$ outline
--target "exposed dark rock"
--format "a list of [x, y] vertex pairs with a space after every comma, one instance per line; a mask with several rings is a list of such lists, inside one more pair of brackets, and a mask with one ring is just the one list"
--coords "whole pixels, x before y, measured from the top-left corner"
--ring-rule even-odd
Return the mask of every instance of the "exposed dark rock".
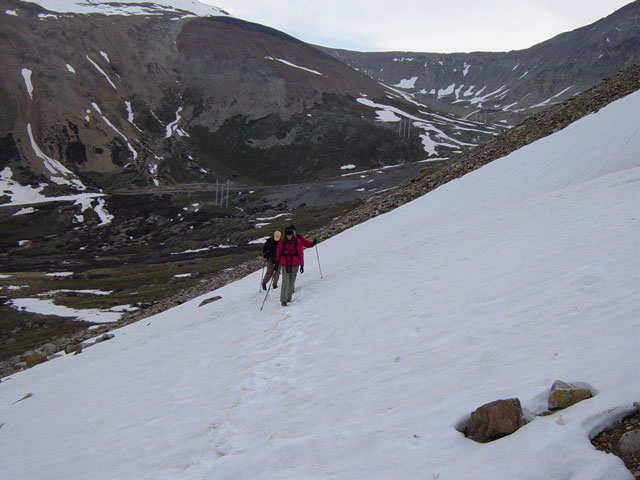
[[81, 353], [83, 348], [83, 344], [81, 343], [69, 343], [64, 349], [65, 354], [69, 354], [74, 353], [74, 355]]
[[5, 136], [0, 138], [0, 169], [4, 168], [10, 164], [10, 162], [19, 160], [20, 154], [18, 149], [14, 141], [13, 136], [10, 132]]
[[[502, 53], [439, 54], [390, 52], [377, 54], [329, 51], [336, 57], [270, 28], [228, 17], [175, 18], [174, 14], [117, 16], [69, 14], [42, 19], [35, 15], [4, 15], [0, 23], [6, 71], [13, 72], [0, 87], [0, 154], [0, 166], [10, 158], [27, 169], [22, 178], [50, 175], [32, 150], [25, 126], [29, 122], [38, 148], [65, 164], [91, 186], [108, 189], [122, 185], [143, 188], [155, 183], [211, 182], [219, 176], [248, 183], [275, 183], [333, 177], [341, 164], [352, 163], [363, 169], [439, 156], [445, 158], [458, 154], [466, 145], [486, 142], [502, 129], [543, 108], [581, 92], [621, 68], [639, 61], [638, 2], [633, 2], [603, 20], [522, 51]], [[399, 135], [397, 125], [378, 121], [374, 110], [355, 101], [360, 97], [390, 105], [434, 125], [450, 139], [429, 135], [437, 145], [435, 154], [425, 152], [419, 134]], [[413, 88], [396, 88], [422, 102], [420, 106], [377, 83], [380, 79], [390, 85], [416, 76]], [[21, 68], [30, 68], [35, 86], [32, 99], [19, 72]], [[46, 13], [39, 5], [32, 5], [32, 11]], [[109, 59], [96, 53], [107, 49]], [[443, 109], [458, 116], [442, 116]], [[488, 95], [479, 105], [474, 99]], [[72, 73], [63, 65], [68, 64], [76, 70]], [[431, 94], [443, 88], [447, 93]]]
[[[636, 479], [640, 479], [640, 452], [637, 448], [637, 441], [639, 436], [640, 426], [640, 413], [637, 409], [640, 405], [634, 404], [636, 411], [619, 422], [614, 425], [609, 426], [606, 430], [594, 437], [591, 442], [596, 449], [616, 455], [622, 459], [627, 467]], [[623, 438], [626, 438], [623, 443]]]
[[83, 164], [87, 162], [86, 148], [85, 145], [78, 141], [70, 141], [66, 147], [65, 152], [64, 158], [69, 162], [77, 164]]
[[619, 451], [625, 454], [640, 456], [640, 425], [638, 428], [629, 431], [623, 434], [617, 446]]
[[467, 437], [479, 442], [488, 442], [505, 436], [514, 432], [525, 424], [523, 412], [518, 398], [499, 400], [484, 405], [480, 407], [472, 413], [470, 419], [464, 432]]
[[208, 304], [216, 301], [221, 299], [222, 297], [218, 295], [204, 300], [199, 304], [199, 307], [201, 307]]
[[97, 344], [114, 338], [116, 336], [113, 334], [107, 334], [105, 333], [96, 339], [94, 343]]
[[18, 400], [13, 403], [14, 404], [15, 404], [22, 401], [27, 399], [35, 395], [33, 393], [29, 393], [27, 394]]

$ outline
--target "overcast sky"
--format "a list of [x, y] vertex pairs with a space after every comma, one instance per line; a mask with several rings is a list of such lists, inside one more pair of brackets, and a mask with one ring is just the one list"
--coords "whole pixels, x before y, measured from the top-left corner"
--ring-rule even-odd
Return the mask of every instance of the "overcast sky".
[[361, 51], [411, 51], [444, 53], [480, 51], [505, 51], [523, 49], [544, 41], [560, 33], [590, 24], [631, 2], [627, 0], [399, 0], [392, 1], [371, 0], [199, 0], [219, 7], [239, 18], [269, 26], [299, 38], [303, 41], [329, 47]]

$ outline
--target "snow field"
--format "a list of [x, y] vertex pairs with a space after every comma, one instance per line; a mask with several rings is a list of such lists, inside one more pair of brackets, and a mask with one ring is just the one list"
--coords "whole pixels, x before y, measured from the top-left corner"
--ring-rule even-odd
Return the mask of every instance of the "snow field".
[[[293, 303], [287, 308], [280, 307], [279, 290], [272, 291], [261, 313], [260, 271], [170, 310], [115, 331], [116, 337], [75, 356], [65, 356], [12, 376], [0, 383], [0, 477], [40, 479], [49, 477], [111, 479], [270, 479], [291, 478], [392, 479], [632, 479], [619, 458], [596, 451], [588, 440], [606, 426], [629, 413], [640, 396], [638, 354], [640, 334], [639, 275], [640, 96], [639, 91], [554, 134], [437, 189], [411, 203], [352, 228], [318, 245], [324, 279], [319, 278], [315, 249], [305, 250], [305, 273], [298, 277]], [[518, 396], [532, 421], [512, 435], [485, 445], [470, 441], [459, 432], [471, 412], [488, 401]], [[554, 379], [590, 384], [596, 396], [548, 417], [532, 417], [546, 409], [546, 397]], [[223, 298], [200, 308], [202, 300], [217, 295]]]

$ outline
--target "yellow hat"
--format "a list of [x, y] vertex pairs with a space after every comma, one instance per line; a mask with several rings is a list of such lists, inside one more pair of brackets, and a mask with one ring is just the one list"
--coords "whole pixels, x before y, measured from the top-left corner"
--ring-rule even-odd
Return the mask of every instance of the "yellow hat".
[[281, 237], [281, 232], [279, 231], [275, 231], [273, 236], [274, 238], [274, 240], [279, 241], [279, 240]]

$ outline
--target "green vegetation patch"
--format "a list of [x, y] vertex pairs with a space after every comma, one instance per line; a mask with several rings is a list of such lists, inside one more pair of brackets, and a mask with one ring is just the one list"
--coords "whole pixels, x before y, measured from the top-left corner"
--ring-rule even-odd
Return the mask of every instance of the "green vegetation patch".
[[227, 178], [254, 185], [300, 183], [331, 177], [339, 173], [340, 165], [355, 164], [360, 170], [422, 159], [425, 154], [418, 135], [408, 139], [400, 137], [396, 126], [373, 120], [371, 110], [354, 102], [346, 105], [333, 96], [327, 96], [324, 103], [287, 121], [283, 120], [276, 114], [253, 120], [238, 116], [228, 119], [217, 131], [212, 132], [204, 127], [196, 127], [190, 130], [191, 136], [189, 140], [202, 163]]
[[92, 325], [86, 322], [80, 322], [70, 319], [53, 316], [31, 314], [17, 311], [4, 305], [0, 305], [0, 361], [5, 361], [12, 357], [37, 348], [57, 338], [70, 336]]

